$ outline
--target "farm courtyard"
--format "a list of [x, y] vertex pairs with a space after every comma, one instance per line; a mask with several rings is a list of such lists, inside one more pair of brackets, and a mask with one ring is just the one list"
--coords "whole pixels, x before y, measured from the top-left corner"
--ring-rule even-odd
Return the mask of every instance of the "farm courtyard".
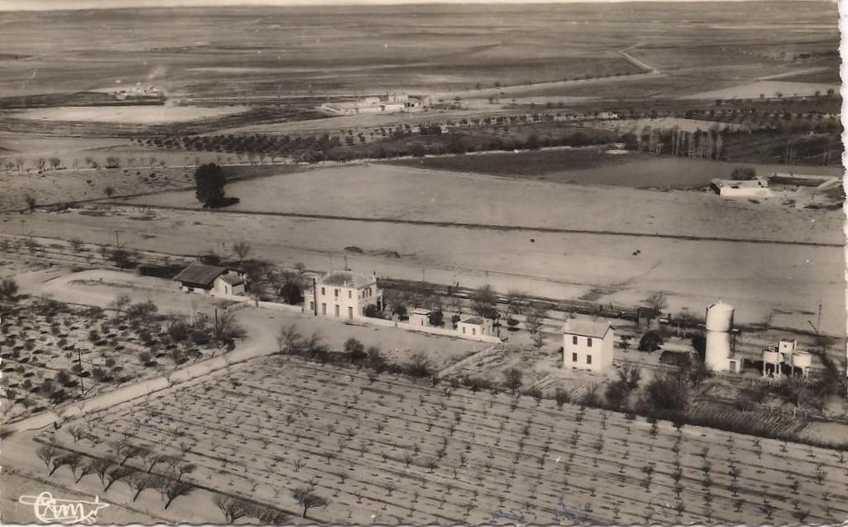
[[[35, 440], [75, 459], [108, 458], [113, 468], [122, 460], [123, 473], [105, 490], [95, 474], [81, 474], [75, 488], [111, 499], [115, 496], [139, 511], [172, 519], [188, 509], [193, 521], [225, 522], [226, 500], [249, 500], [255, 509], [296, 520], [305, 511], [296, 491], [307, 487], [318, 500], [306, 512], [307, 520], [333, 523], [388, 524], [408, 522], [416, 524], [495, 523], [575, 524], [579, 522], [627, 524], [664, 523], [787, 524], [837, 522], [848, 513], [848, 473], [843, 452], [669, 423], [543, 400], [421, 384], [404, 377], [361, 369], [322, 365], [284, 356], [258, 358], [196, 382], [97, 412], [37, 435]], [[164, 512], [165, 501], [130, 474], [149, 472], [154, 476], [177, 478], [191, 486]], [[67, 484], [78, 477], [77, 468], [51, 462], [52, 476], [44, 465], [30, 467], [51, 484]], [[149, 452], [165, 455], [170, 461], [157, 461]], [[189, 469], [170, 471], [167, 463]]]

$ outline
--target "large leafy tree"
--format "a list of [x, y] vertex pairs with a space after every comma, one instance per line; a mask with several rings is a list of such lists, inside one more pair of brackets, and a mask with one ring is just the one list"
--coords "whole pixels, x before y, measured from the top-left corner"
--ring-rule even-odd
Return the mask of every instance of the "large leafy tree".
[[224, 185], [225, 187], [226, 179], [223, 169], [215, 163], [210, 163], [199, 166], [194, 173], [194, 178], [196, 186], [196, 197], [202, 203], [204, 207], [215, 207], [220, 205], [224, 202], [225, 194]]

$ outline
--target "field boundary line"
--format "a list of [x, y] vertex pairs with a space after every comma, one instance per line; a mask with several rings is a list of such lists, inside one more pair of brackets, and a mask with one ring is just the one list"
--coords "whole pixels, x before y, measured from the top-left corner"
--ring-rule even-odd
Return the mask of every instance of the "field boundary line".
[[228, 214], [239, 214], [257, 216], [298, 218], [339, 221], [353, 221], [367, 223], [381, 223], [449, 228], [461, 228], [479, 230], [555, 233], [562, 234], [578, 234], [667, 239], [687, 241], [704, 241], [801, 246], [842, 248], [846, 245], [842, 243], [802, 241], [772, 240], [756, 238], [740, 238], [712, 236], [682, 235], [625, 231], [599, 230], [535, 226], [487, 224], [467, 222], [458, 222], [427, 220], [403, 219], [384, 217], [365, 217], [309, 213], [214, 209], [161, 205], [130, 204], [111, 201], [101, 201], [101, 205], [128, 208]]

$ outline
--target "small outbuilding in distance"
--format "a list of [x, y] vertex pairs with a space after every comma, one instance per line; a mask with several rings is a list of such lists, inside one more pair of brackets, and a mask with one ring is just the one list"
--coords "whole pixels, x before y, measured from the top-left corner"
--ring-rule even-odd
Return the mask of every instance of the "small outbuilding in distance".
[[408, 323], [413, 326], [420, 327], [426, 327], [430, 326], [430, 322], [431, 310], [426, 309], [422, 308], [415, 308], [409, 315], [409, 319]]
[[457, 326], [457, 331], [462, 335], [475, 337], [476, 336], [493, 336], [493, 324], [491, 320], [481, 317], [473, 316], [460, 321]]

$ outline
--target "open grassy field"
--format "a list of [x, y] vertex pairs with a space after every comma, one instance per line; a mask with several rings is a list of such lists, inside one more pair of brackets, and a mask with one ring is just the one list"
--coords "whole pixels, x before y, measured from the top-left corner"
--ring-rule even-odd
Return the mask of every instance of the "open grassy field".
[[247, 107], [232, 106], [228, 107], [208, 108], [196, 106], [185, 106], [161, 105], [163, 106], [67, 107], [60, 107], [37, 109], [10, 113], [11, 118], [48, 121], [64, 121], [114, 123], [157, 124], [196, 120], [223, 116], [243, 112]]
[[[105, 492], [94, 474], [81, 476], [80, 486], [121, 503], [135, 493], [146, 496], [138, 505], [156, 512], [165, 504], [127, 473], [145, 474], [151, 461], [140, 454], [149, 451], [171, 455], [178, 461], [153, 462], [150, 472], [159, 477], [180, 479], [205, 489], [178, 496], [174, 503], [190, 503], [208, 518], [218, 513], [209, 493], [251, 499], [292, 517], [304, 512], [292, 495], [295, 488], [310, 487], [327, 505], [307, 510], [309, 520], [336, 523], [496, 523], [505, 519], [538, 524], [587, 522], [624, 524], [689, 522], [756, 523], [766, 518], [777, 524], [836, 521], [848, 512], [844, 456], [835, 451], [685, 426], [677, 431], [669, 422], [648, 423], [642, 418], [628, 420], [624, 415], [543, 401], [421, 385], [401, 377], [317, 365], [277, 356], [242, 365], [204, 381], [91, 415], [70, 425], [83, 427], [85, 434], [77, 441], [69, 435], [70, 426], [40, 434], [39, 440], [92, 458], [123, 458], [128, 471]], [[62, 465], [49, 479], [62, 482], [76, 476]], [[191, 463], [192, 471], [176, 470]]]
[[756, 169], [758, 174], [765, 175], [778, 171], [817, 174], [839, 175], [841, 171], [835, 167], [795, 167], [783, 165], [756, 165], [748, 163], [733, 163], [670, 157], [660, 157], [637, 153], [615, 154], [609, 153], [603, 148], [553, 149], [533, 152], [446, 156], [396, 161], [391, 164], [420, 168], [491, 175], [519, 179], [526, 179], [583, 185], [609, 185], [636, 188], [686, 189], [707, 187], [713, 178], [729, 178], [735, 168], [742, 166], [750, 166]]
[[698, 99], [756, 99], [762, 96], [769, 98], [782, 97], [808, 97], [817, 94], [825, 94], [830, 90], [839, 91], [839, 84], [828, 84], [808, 82], [792, 82], [785, 80], [772, 80], [770, 81], [762, 81], [716, 90], [702, 92], [685, 96], [685, 98]]
[[[119, 11], [28, 13], [4, 13], [0, 19], [6, 35], [0, 91], [8, 96], [104, 89], [115, 85], [157, 84], [171, 96], [193, 98], [243, 98], [311, 94], [379, 93], [388, 90], [437, 91], [463, 90], [480, 86], [506, 85], [633, 72], [641, 69], [617, 52], [638, 45], [634, 57], [660, 69], [713, 68], [739, 68], [773, 57], [767, 65], [774, 74], [785, 70], [786, 63], [798, 60], [792, 49], [808, 51], [838, 35], [833, 5], [816, 3], [810, 8], [781, 9], [768, 1], [729, 5], [717, 11], [709, 4], [681, 6], [498, 6], [379, 7], [367, 13], [355, 8], [335, 7], [317, 11], [308, 7], [196, 10], [133, 10], [130, 17]], [[750, 17], [755, 12], [762, 25], [740, 27], [734, 22]], [[50, 26], [52, 39], [40, 38], [39, 27]], [[715, 76], [712, 71], [700, 75], [706, 89]], [[778, 25], [788, 31], [773, 32]], [[705, 39], [715, 47], [703, 47]]]

